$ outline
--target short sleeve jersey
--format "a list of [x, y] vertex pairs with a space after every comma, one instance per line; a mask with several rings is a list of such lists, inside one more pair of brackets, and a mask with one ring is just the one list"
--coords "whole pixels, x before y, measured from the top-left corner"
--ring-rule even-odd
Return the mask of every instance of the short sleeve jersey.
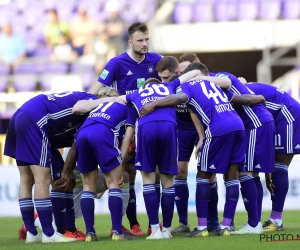
[[231, 132], [241, 130], [245, 130], [242, 122], [235, 110], [233, 108], [227, 97], [222, 90], [218, 86], [211, 82], [207, 81], [200, 81], [191, 81], [183, 84], [177, 89], [177, 93], [183, 92], [187, 95], [188, 99], [187, 103], [189, 108], [196, 113], [204, 128], [206, 138], [207, 137], [220, 136]]
[[[265, 107], [261, 104], [258, 104], [250, 106], [242, 105], [235, 105], [234, 107], [237, 112], [243, 121], [245, 127], [252, 126], [255, 128], [257, 128], [268, 122], [273, 120], [272, 116]], [[225, 72], [219, 72], [214, 75], [217, 77], [228, 77], [231, 81], [232, 85], [230, 89], [232, 91], [237, 95], [250, 94], [255, 94], [247, 88], [244, 84], [239, 81], [237, 77], [232, 74]]]
[[68, 138], [67, 134], [71, 135], [75, 133], [85, 120], [89, 114], [83, 115], [76, 115], [72, 113], [72, 109], [75, 104], [80, 100], [94, 100], [97, 98], [93, 95], [85, 92], [64, 92], [62, 93], [44, 94], [36, 96], [28, 101], [19, 108], [29, 115], [31, 119], [42, 131], [46, 132], [48, 137], [55, 137], [55, 136], [63, 138], [66, 140]]
[[[157, 84], [159, 83], [150, 83], [145, 86], [140, 88], [136, 91], [126, 96], [127, 102], [132, 104], [136, 108], [137, 112], [146, 104], [158, 100], [162, 99], [171, 94], [175, 93], [176, 89], [180, 84], [179, 78], [173, 81], [168, 83]], [[175, 106], [173, 107], [165, 107], [156, 109], [151, 113], [147, 115], [140, 118], [138, 122], [138, 127], [147, 122], [156, 121], [170, 121], [176, 123], [176, 110]]]
[[287, 123], [291, 123], [300, 116], [300, 104], [292, 97], [288, 93], [268, 84], [260, 83], [252, 83], [245, 85], [256, 94], [263, 95], [266, 100], [266, 106], [268, 110], [273, 116], [274, 120], [276, 124], [279, 122], [286, 121]]
[[114, 88], [122, 95], [131, 93], [135, 90], [143, 86], [145, 82], [148, 78], [155, 78], [159, 79], [157, 71], [155, 70], [157, 62], [163, 57], [159, 54], [150, 52], [146, 53], [143, 61], [138, 62], [129, 56], [128, 52], [125, 52], [111, 59], [106, 65], [97, 81], [107, 86], [110, 86]]
[[106, 125], [112, 129], [116, 132], [118, 132], [121, 126], [126, 125], [124, 124], [130, 125], [134, 127], [138, 115], [136, 111], [132, 106], [119, 104], [120, 103], [107, 102], [99, 105], [93, 110], [92, 110], [84, 123], [81, 128], [85, 127], [91, 124], [97, 123], [101, 123]]

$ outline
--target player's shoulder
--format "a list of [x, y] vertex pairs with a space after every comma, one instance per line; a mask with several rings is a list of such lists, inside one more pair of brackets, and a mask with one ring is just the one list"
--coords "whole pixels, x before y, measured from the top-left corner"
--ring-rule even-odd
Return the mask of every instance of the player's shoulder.
[[157, 53], [153, 52], [147, 52], [147, 59], [152, 61], [156, 61], [158, 62], [163, 56]]
[[216, 77], [226, 77], [230, 78], [231, 77], [236, 77], [234, 75], [228, 72], [223, 71], [219, 71], [221, 72], [214, 73]]

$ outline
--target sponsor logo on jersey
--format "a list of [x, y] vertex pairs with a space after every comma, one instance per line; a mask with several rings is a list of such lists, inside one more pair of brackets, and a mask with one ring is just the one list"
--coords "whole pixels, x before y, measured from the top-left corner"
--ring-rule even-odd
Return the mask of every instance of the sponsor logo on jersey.
[[104, 80], [105, 80], [109, 73], [109, 71], [105, 69], [104, 69], [101, 74], [100, 77], [101, 78]]
[[145, 82], [145, 78], [138, 78], [137, 81], [137, 88], [139, 88], [143, 86]]

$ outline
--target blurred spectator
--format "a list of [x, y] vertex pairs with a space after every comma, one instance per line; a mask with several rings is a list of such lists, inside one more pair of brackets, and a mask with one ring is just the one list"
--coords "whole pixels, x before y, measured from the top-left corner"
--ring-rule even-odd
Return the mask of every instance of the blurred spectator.
[[95, 65], [95, 69], [97, 74], [99, 73], [100, 74], [106, 64], [111, 58], [116, 56], [117, 54], [115, 46], [111, 43], [109, 41], [109, 36], [107, 32], [108, 31], [103, 31], [98, 37], [96, 41], [89, 44], [85, 49], [85, 63], [87, 63], [87, 59], [89, 58], [89, 64]]
[[51, 59], [55, 61], [68, 62], [72, 62], [76, 60], [77, 58], [77, 54], [75, 51], [74, 52], [70, 43], [68, 43], [68, 40], [67, 35], [61, 32], [59, 35], [58, 40], [58, 44], [54, 46], [52, 56], [51, 54]]
[[25, 42], [22, 37], [18, 35], [13, 33], [12, 26], [9, 24], [4, 24], [2, 28], [2, 32], [0, 35], [0, 62], [11, 66], [11, 69], [13, 69], [13, 66], [18, 63], [21, 59], [25, 57], [26, 50], [25, 43]]
[[77, 17], [71, 22], [70, 27], [71, 38], [73, 47], [76, 51], [78, 55], [79, 56], [83, 55], [84, 50], [84, 46], [88, 44], [93, 38], [94, 36], [97, 32], [97, 21], [93, 19], [88, 17], [87, 13], [87, 9], [85, 6], [81, 5], [78, 9], [78, 17]]
[[49, 58], [51, 56], [52, 50], [48, 47], [44, 38], [43, 37], [39, 37], [36, 42], [36, 46], [31, 56], [36, 57], [40, 57], [40, 58], [44, 57], [45, 58]]
[[125, 48], [125, 42], [123, 38], [124, 36], [124, 30], [125, 28], [122, 20], [119, 13], [120, 7], [120, 2], [116, 0], [108, 0], [105, 7], [105, 12], [106, 12], [108, 16], [105, 21], [106, 27], [106, 29], [108, 33], [110, 41], [115, 47], [117, 51], [117, 54], [124, 52]]
[[69, 39], [69, 27], [68, 23], [64, 21], [60, 21], [57, 14], [57, 11], [53, 9], [47, 11], [47, 16], [48, 22], [45, 27], [44, 32], [44, 33], [48, 47], [52, 47], [57, 44], [58, 44], [59, 37], [61, 32], [67, 35], [67, 39]]

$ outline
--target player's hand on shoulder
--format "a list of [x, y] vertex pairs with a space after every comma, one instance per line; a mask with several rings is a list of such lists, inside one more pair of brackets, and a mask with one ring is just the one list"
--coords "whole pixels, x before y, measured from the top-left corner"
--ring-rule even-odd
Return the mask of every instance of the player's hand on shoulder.
[[154, 102], [146, 104], [139, 110], [140, 117], [142, 117], [154, 111], [155, 107], [153, 103]]

